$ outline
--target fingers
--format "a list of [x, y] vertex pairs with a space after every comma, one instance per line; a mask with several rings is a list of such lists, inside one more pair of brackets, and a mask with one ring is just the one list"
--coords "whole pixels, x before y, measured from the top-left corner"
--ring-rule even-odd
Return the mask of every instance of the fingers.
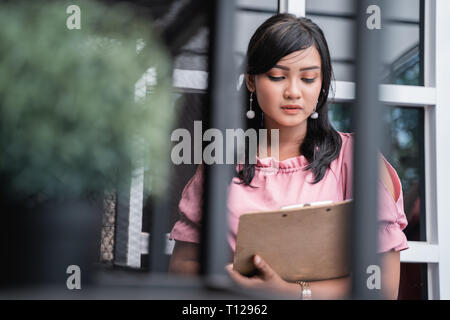
[[249, 278], [242, 275], [240, 273], [233, 269], [233, 265], [232, 264], [228, 264], [225, 268], [232, 279], [238, 284], [242, 286], [250, 288], [251, 287], [255, 287], [255, 285], [261, 284], [261, 280], [256, 278]]
[[261, 277], [264, 279], [268, 279], [272, 277], [276, 274], [274, 270], [258, 255], [255, 255], [254, 258], [254, 264], [261, 274]]
[[243, 276], [238, 272], [234, 270], [233, 271], [233, 266], [232, 264], [228, 264], [225, 268], [230, 276], [233, 280], [240, 284], [244, 282], [245, 282], [245, 280]]

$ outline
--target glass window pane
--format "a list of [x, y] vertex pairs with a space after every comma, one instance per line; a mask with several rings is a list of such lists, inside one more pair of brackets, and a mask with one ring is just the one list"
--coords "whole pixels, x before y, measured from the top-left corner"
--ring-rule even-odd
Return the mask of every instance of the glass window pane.
[[404, 205], [405, 213], [408, 219], [408, 226], [404, 231], [409, 241], [426, 241], [425, 228], [425, 195], [424, 156], [424, 110], [420, 108], [392, 107], [386, 107], [385, 112], [384, 131], [385, 137], [383, 140], [382, 151], [388, 161], [394, 166], [401, 180], [404, 198]]
[[355, 63], [354, 44], [355, 16], [354, 4], [352, 0], [339, 0], [335, 1], [317, 0], [306, 0], [306, 17], [310, 18], [321, 27], [327, 40], [332, 60], [333, 70], [336, 80], [343, 81], [354, 81], [354, 67]]
[[[381, 25], [384, 36], [382, 62], [383, 66], [383, 83], [392, 84], [417, 85], [423, 85], [423, 28], [421, 23], [423, 0], [402, 0], [400, 1], [388, 1], [381, 9]], [[333, 1], [319, 0], [306, 0], [306, 16], [318, 24], [323, 30], [328, 42], [336, 80], [343, 81], [354, 81], [354, 68], [356, 60], [354, 49], [355, 42], [354, 31], [356, 27], [355, 10], [351, 0], [337, 0]]]
[[[425, 226], [425, 186], [424, 163], [424, 110], [420, 108], [397, 107], [387, 106], [384, 110], [384, 122], [382, 152], [386, 158], [396, 170], [401, 181], [404, 199], [404, 208], [408, 221], [408, 225], [404, 231], [409, 241], [426, 241]], [[329, 116], [331, 124], [338, 130], [344, 132], [353, 132], [353, 128], [351, 124], [351, 103], [334, 103], [329, 105]]]
[[244, 56], [247, 50], [247, 47], [251, 37], [258, 27], [266, 20], [271, 17], [275, 13], [268, 13], [254, 12], [246, 10], [244, 11], [237, 11], [235, 16], [236, 28], [235, 41], [235, 51]]
[[401, 263], [401, 269], [399, 290], [398, 297], [399, 300], [428, 300], [427, 279], [427, 264], [423, 263], [422, 264], [416, 263]]
[[421, 0], [401, 0], [388, 2], [386, 9], [383, 11], [385, 24], [384, 35], [385, 36], [383, 60], [384, 78], [383, 82], [391, 84], [418, 85], [423, 85], [423, 40], [422, 36], [423, 28], [421, 24]]
[[316, 15], [316, 14], [320, 15], [324, 14], [331, 15], [344, 15], [348, 16], [354, 14], [354, 0], [339, 0], [335, 1], [319, 0], [306, 0], [306, 9], [308, 13]]
[[274, 0], [266, 0], [261, 2], [245, 1], [242, 0], [237, 2], [238, 6], [237, 7], [235, 18], [236, 27], [234, 37], [234, 45], [235, 57], [237, 65], [241, 66], [243, 62], [251, 36], [262, 23], [273, 15], [277, 13], [278, 9], [278, 1]]
[[333, 103], [329, 105], [329, 110], [328, 115], [331, 123], [336, 130], [343, 132], [353, 132], [353, 128], [351, 125], [351, 103]]
[[269, 10], [275, 13], [278, 11], [278, 0], [260, 0], [256, 1], [252, 0], [236, 0], [236, 5], [240, 8], [248, 8], [265, 10]]

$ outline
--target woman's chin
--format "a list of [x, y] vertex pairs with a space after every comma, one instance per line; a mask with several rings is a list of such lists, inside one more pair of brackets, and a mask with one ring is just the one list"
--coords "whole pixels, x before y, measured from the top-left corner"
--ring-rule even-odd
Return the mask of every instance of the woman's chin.
[[293, 117], [289, 119], [283, 118], [284, 119], [279, 119], [279, 121], [277, 121], [280, 127], [294, 127], [302, 125], [304, 123], [306, 123], [306, 119], [304, 118]]

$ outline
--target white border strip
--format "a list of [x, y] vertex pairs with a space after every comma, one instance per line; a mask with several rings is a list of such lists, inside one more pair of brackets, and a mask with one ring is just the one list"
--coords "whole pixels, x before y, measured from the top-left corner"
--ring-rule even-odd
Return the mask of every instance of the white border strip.
[[450, 42], [448, 36], [448, 30], [450, 30], [450, 1], [446, 0], [436, 0], [436, 6], [435, 10], [436, 18], [436, 36], [435, 40], [436, 48], [435, 54], [436, 60], [436, 94], [437, 98], [435, 123], [436, 125], [436, 183], [437, 199], [438, 243], [440, 248], [439, 273], [439, 288], [440, 294], [439, 299], [450, 299], [450, 207], [450, 202], [448, 201], [450, 189], [450, 150], [449, 146], [450, 130], [450, 81], [449, 77], [450, 67]]
[[[424, 122], [425, 136], [424, 146], [425, 150], [425, 210], [426, 232], [427, 242], [434, 244], [438, 244], [438, 236], [437, 232], [438, 228], [437, 216], [436, 165], [436, 106], [426, 106]], [[428, 87], [436, 87], [436, 45], [435, 41], [436, 31], [436, 5], [434, 0], [425, 0], [424, 25], [424, 85]], [[427, 270], [428, 290], [428, 300], [434, 300], [439, 299], [439, 263], [434, 264], [428, 264]]]
[[141, 257], [140, 246], [141, 242], [140, 235], [142, 228], [143, 201], [144, 173], [144, 168], [142, 167], [133, 170], [132, 175], [130, 191], [130, 205], [129, 214], [128, 237], [127, 265], [132, 267], [139, 268], [141, 265]]
[[[394, 85], [383, 84], [379, 86], [380, 95], [380, 101], [390, 104], [405, 106], [422, 107], [427, 106], [432, 106], [436, 104], [436, 89], [434, 88], [418, 86]], [[337, 102], [344, 102], [353, 101], [355, 98], [355, 82], [339, 81], [335, 81], [335, 93], [334, 98], [331, 92], [329, 98]]]
[[353, 82], [341, 81], [336, 81], [334, 84], [334, 98], [332, 92], [330, 92], [329, 97], [332, 101], [339, 102], [346, 102], [353, 101], [355, 98], [355, 83]]
[[279, 13], [290, 13], [295, 15], [298, 17], [305, 17], [306, 11], [306, 0], [279, 0]]
[[400, 261], [403, 263], [439, 263], [439, 246], [437, 245], [429, 244], [425, 242], [413, 241], [408, 241], [409, 249], [400, 252]]
[[[149, 252], [149, 248], [150, 234], [142, 231], [141, 236], [141, 242], [140, 246], [141, 250], [141, 254], [148, 254]], [[170, 233], [166, 233], [165, 236], [165, 246], [164, 253], [167, 255], [171, 255], [175, 244], [175, 240], [171, 239], [169, 239], [170, 235]]]
[[434, 88], [418, 86], [398, 85], [380, 85], [380, 92], [379, 96], [381, 101], [386, 103], [398, 105], [411, 106], [423, 107], [426, 105], [436, 105], [436, 89]]
[[173, 74], [173, 86], [178, 89], [189, 89], [202, 90], [206, 90], [208, 86], [208, 72], [205, 71], [191, 70], [174, 69]]
[[[380, 100], [385, 103], [405, 106], [422, 107], [426, 105], [436, 105], [436, 89], [434, 88], [418, 86], [396, 85], [380, 85]], [[175, 88], [180, 89], [206, 90], [208, 83], [208, 72], [204, 71], [189, 70], [175, 69], [173, 73], [173, 84]], [[335, 88], [335, 94], [330, 93], [329, 98], [336, 102], [344, 102], [353, 101], [355, 98], [355, 82], [340, 81], [336, 81], [334, 86]]]

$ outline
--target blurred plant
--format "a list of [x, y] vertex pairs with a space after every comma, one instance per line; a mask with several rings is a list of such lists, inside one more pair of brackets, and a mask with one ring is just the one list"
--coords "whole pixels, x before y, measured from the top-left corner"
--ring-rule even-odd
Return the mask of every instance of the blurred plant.
[[[172, 122], [171, 71], [167, 57], [149, 23], [138, 20], [129, 8], [122, 6], [106, 7], [94, 1], [76, 1], [81, 10], [81, 30], [69, 30], [66, 26], [66, 7], [72, 3], [63, 1], [39, 2], [18, 1], [0, 4], [0, 186], [3, 196], [38, 196], [42, 198], [75, 196], [104, 189], [115, 185], [121, 176], [129, 175], [133, 167], [140, 163], [143, 155], [136, 146], [137, 140], [150, 156], [149, 170], [152, 176], [152, 194], [160, 194], [166, 182], [169, 148], [168, 137]], [[155, 80], [150, 93], [143, 99], [135, 99], [135, 85], [149, 67], [154, 67]], [[138, 55], [136, 48], [138, 39], [141, 48]]]

